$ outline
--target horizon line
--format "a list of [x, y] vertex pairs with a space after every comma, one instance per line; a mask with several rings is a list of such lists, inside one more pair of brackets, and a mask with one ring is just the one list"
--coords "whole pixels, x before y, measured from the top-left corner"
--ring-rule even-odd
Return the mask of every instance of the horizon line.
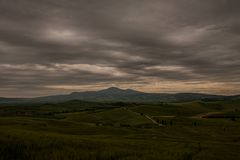
[[7, 96], [0, 96], [0, 98], [8, 98], [15, 99], [13, 98], [20, 99], [31, 99], [45, 97], [55, 96], [64, 95], [69, 95], [73, 93], [77, 93], [92, 92], [97, 92], [110, 89], [116, 89], [126, 91], [126, 90], [130, 90], [142, 93], [149, 94], [168, 94], [172, 95], [177, 94], [203, 94], [207, 95], [222, 96], [239, 96], [240, 94], [240, 93], [234, 94], [221, 94], [205, 92], [177, 92], [172, 91], [166, 92], [148, 92], [140, 91], [136, 89], [128, 88], [112, 87], [108, 87], [106, 88], [95, 90], [87, 90], [79, 91], [75, 91], [64, 93], [54, 94], [50, 94], [38, 96]]

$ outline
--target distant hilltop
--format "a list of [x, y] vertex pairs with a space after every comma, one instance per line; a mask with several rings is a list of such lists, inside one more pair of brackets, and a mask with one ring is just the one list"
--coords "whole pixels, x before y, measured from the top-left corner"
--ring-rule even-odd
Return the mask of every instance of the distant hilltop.
[[184, 101], [203, 100], [230, 99], [240, 99], [239, 95], [232, 96], [214, 95], [209, 94], [193, 93], [178, 93], [174, 94], [162, 93], [146, 93], [130, 89], [120, 89], [115, 87], [111, 87], [109, 88], [97, 91], [75, 92], [69, 93], [71, 94], [61, 95], [54, 95], [42, 97], [32, 98], [0, 98], [0, 103], [22, 103], [31, 102], [35, 103], [40, 102], [49, 102], [51, 103], [64, 102], [72, 100], [95, 101], [110, 102], [173, 102]]

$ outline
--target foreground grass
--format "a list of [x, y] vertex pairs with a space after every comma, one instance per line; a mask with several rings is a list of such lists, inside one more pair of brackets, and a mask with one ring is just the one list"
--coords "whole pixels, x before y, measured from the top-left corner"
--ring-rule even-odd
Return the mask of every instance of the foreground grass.
[[[52, 109], [39, 108], [40, 114], [38, 112], [38, 108], [34, 107], [34, 114], [25, 114], [26, 110], [22, 110], [21, 106], [18, 108], [13, 106], [10, 111], [3, 107], [7, 113], [0, 109], [3, 114], [0, 116], [0, 160], [100, 160], [113, 160], [117, 159], [122, 160], [157, 159], [176, 160], [203, 160], [212, 159], [223, 160], [240, 159], [240, 124], [239, 118], [235, 122], [230, 119], [199, 119], [189, 118], [197, 114], [201, 114], [205, 112], [220, 110], [206, 107], [205, 103], [202, 108], [197, 102], [196, 109], [191, 112], [186, 108], [194, 107], [195, 102], [183, 105], [175, 104], [168, 108], [164, 105], [132, 105], [129, 108], [126, 103], [124, 106], [101, 108], [96, 108], [91, 110], [78, 109], [68, 110], [65, 108], [49, 107]], [[153, 117], [158, 117], [160, 122], [163, 120], [167, 123], [162, 127], [156, 126], [143, 115], [146, 114]], [[232, 113], [228, 110], [236, 108], [236, 106], [228, 108], [224, 106], [221, 112]], [[25, 115], [19, 115], [19, 109]], [[31, 108], [27, 107], [27, 111], [31, 112]], [[76, 104], [76, 107], [82, 107]], [[177, 111], [173, 109], [177, 108]], [[17, 115], [12, 114], [17, 113]]]

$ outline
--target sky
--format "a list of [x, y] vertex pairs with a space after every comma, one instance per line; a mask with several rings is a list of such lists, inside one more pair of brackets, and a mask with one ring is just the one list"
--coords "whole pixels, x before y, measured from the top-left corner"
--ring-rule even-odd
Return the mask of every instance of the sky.
[[75, 91], [99, 90], [105, 88], [112, 87], [129, 88], [147, 92], [171, 93], [182, 92], [196, 92], [216, 94], [240, 94], [240, 0], [234, 0], [40, 0], [0, 0], [0, 97], [30, 97], [69, 93]]

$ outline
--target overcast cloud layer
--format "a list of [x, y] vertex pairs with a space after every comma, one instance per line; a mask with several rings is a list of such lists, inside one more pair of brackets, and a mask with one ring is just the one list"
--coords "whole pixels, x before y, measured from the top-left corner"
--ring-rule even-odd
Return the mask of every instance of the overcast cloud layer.
[[148, 92], [199, 92], [221, 94], [240, 94], [240, 0], [234, 0], [40, 0], [0, 0], [0, 96], [14, 97], [35, 96], [62, 93], [67, 93], [72, 91], [95, 90], [112, 86], [137, 89]]

